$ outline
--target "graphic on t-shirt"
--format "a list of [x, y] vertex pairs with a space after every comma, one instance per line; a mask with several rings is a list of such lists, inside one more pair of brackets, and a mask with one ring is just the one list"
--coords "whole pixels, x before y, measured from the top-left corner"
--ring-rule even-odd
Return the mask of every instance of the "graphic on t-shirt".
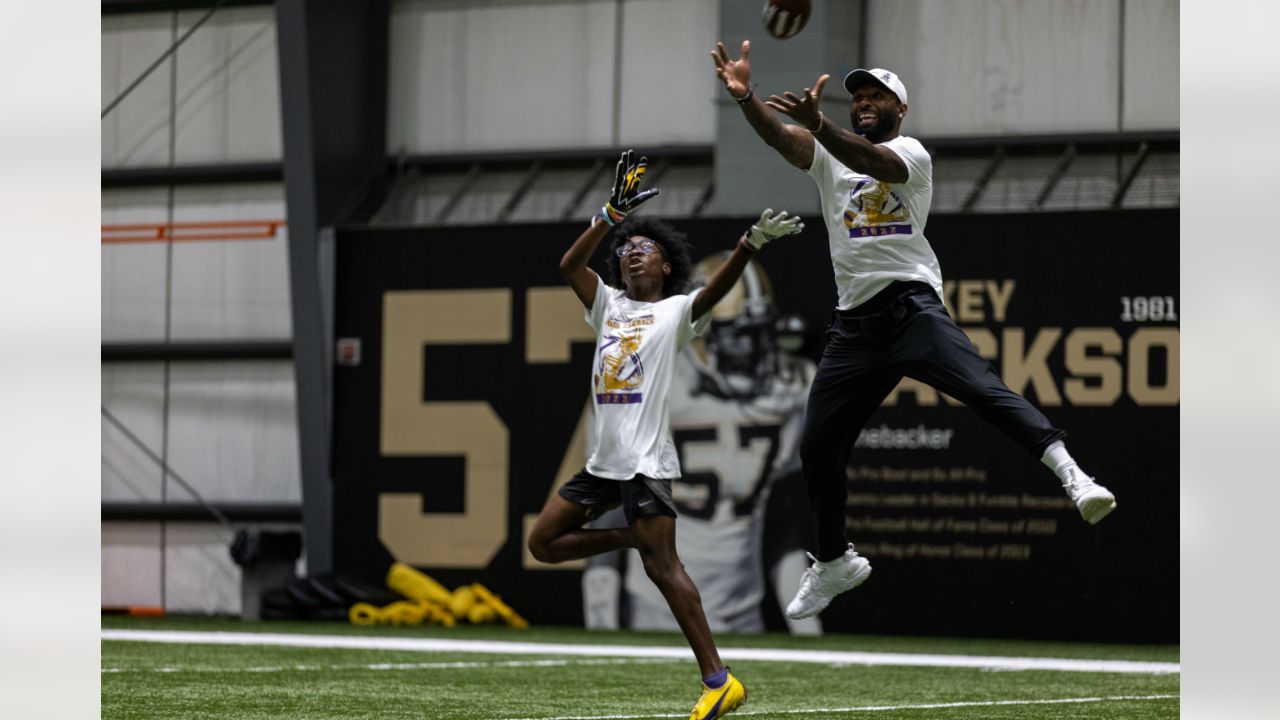
[[910, 212], [899, 196], [891, 188], [890, 184], [870, 178], [863, 178], [858, 182], [850, 193], [850, 199], [843, 215], [843, 223], [849, 231], [849, 238], [902, 234], [911, 234]]
[[638, 403], [642, 401], [641, 389], [644, 378], [644, 367], [638, 352], [643, 340], [643, 328], [653, 323], [653, 315], [648, 315], [632, 319], [610, 318], [605, 322], [606, 330], [602, 333], [599, 351], [599, 364], [595, 377], [596, 400], [599, 404]]

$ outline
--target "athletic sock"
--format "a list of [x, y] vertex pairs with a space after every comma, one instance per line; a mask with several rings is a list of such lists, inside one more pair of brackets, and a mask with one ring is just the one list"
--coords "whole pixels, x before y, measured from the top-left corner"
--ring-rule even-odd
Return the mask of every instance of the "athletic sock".
[[713, 689], [717, 689], [724, 685], [727, 680], [728, 674], [728, 668], [724, 667], [717, 672], [703, 678], [703, 681], [706, 686]]
[[1052, 470], [1062, 483], [1072, 479], [1074, 473], [1084, 475], [1083, 471], [1067, 451], [1063, 442], [1057, 440], [1047, 448], [1040, 461]]

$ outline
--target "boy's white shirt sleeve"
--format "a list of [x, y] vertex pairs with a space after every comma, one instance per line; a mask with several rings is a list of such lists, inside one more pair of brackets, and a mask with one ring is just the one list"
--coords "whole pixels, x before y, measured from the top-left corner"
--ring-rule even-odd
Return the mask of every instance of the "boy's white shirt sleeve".
[[713, 313], [709, 308], [700, 318], [692, 318], [692, 312], [695, 298], [702, 292], [703, 288], [698, 288], [685, 297], [680, 326], [680, 331], [677, 337], [678, 345], [682, 346], [691, 341], [694, 336], [705, 334], [710, 325]]

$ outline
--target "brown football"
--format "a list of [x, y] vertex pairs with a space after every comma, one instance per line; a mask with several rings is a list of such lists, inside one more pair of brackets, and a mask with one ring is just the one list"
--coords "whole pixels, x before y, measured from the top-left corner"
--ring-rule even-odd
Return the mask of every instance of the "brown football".
[[790, 38], [797, 34], [805, 27], [811, 11], [811, 0], [766, 0], [763, 11], [762, 21], [767, 32], [776, 38], [783, 39]]

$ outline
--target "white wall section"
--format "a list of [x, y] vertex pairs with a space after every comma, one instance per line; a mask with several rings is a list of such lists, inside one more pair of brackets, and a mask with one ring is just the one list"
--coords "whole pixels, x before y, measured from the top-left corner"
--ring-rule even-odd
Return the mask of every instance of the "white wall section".
[[702, 0], [633, 0], [624, 4], [621, 108], [617, 146], [714, 143], [716, 116], [714, 102], [723, 91], [722, 83], [715, 77], [709, 52], [717, 39], [719, 3]]
[[[243, 339], [286, 339], [291, 337], [291, 319], [288, 253], [288, 225], [277, 228], [271, 239], [178, 242], [174, 249], [172, 307], [172, 336], [174, 340]], [[216, 221], [285, 220], [284, 187], [278, 183], [225, 186], [185, 186], [176, 189], [174, 213], [175, 223]]]
[[[177, 113], [176, 164], [194, 164], [278, 160], [282, 155], [279, 85], [274, 8], [258, 7], [220, 9], [182, 45], [177, 54]], [[205, 14], [205, 9], [180, 12], [178, 31], [180, 35]]]
[[910, 112], [903, 128], [907, 134], [924, 137], [1118, 131], [1120, 4], [1112, 0], [1049, 0], [1026, 2], [1011, 0], [953, 3], [914, 0], [872, 1], [869, 7], [867, 64], [892, 69], [902, 77], [911, 97]]
[[[171, 61], [167, 61], [147, 78], [101, 122], [101, 161], [103, 167], [123, 167], [165, 165], [169, 163], [169, 109]], [[172, 14], [159, 14], [104, 16], [102, 20], [101, 65], [101, 100], [103, 107], [115, 99], [174, 43]]]
[[[286, 217], [283, 184], [267, 183], [107, 189], [102, 192], [102, 342], [131, 343], [286, 340], [292, 335], [286, 224]], [[208, 502], [298, 503], [301, 495], [293, 367], [289, 360], [241, 360], [226, 362], [169, 362], [153, 361], [103, 363], [101, 404], [152, 452], [160, 456]], [[105, 169], [275, 162], [282, 154], [278, 64], [273, 7], [220, 8], [102, 121], [102, 164]], [[213, 523], [104, 522], [102, 535], [103, 605], [163, 605], [169, 612], [232, 613], [239, 612], [239, 572], [228, 555], [231, 532]], [[110, 103], [207, 12], [200, 10], [102, 17], [102, 104]], [[104, 502], [189, 504], [195, 499], [115, 425], [103, 419], [101, 496]], [[118, 236], [156, 234], [172, 220], [176, 235], [252, 233], [256, 238], [129, 242], [106, 242]], [[184, 228], [184, 224], [262, 221], [253, 229], [226, 227]], [[110, 231], [105, 226], [143, 224], [143, 230]]]
[[[173, 243], [171, 303], [171, 339], [184, 341], [207, 340], [286, 339], [291, 336], [290, 304], [287, 256], [287, 225], [278, 227], [271, 239], [185, 241]], [[104, 342], [156, 342], [164, 339], [164, 309], [167, 260], [165, 242], [103, 244], [102, 251], [102, 333]], [[174, 190], [174, 223], [258, 220], [280, 221], [285, 219], [283, 187], [279, 182], [220, 186], [184, 186]], [[166, 224], [168, 189], [104, 190], [103, 225], [143, 223], [158, 225]]]
[[157, 607], [162, 605], [161, 527], [157, 522], [117, 522], [103, 524], [101, 550], [101, 603], [103, 607], [149, 606]]
[[[279, 79], [273, 7], [220, 9], [102, 120], [102, 166], [108, 168], [169, 165], [171, 79], [176, 64], [176, 111], [175, 164], [203, 164], [277, 160], [281, 158]], [[110, 104], [207, 11], [201, 9], [178, 13], [176, 28], [172, 12], [104, 16], [102, 22], [102, 105]]]
[[[416, 154], [567, 149], [677, 143], [712, 143], [715, 80], [707, 53], [714, 44], [719, 3], [712, 0], [484, 0], [400, 1], [392, 7], [388, 151]], [[615, 59], [621, 56], [620, 112], [615, 112]], [[623, 28], [621, 54], [615, 52], [615, 25], [620, 5]]]
[[[115, 362], [103, 365], [102, 404], [156, 455], [166, 454], [169, 466], [208, 502], [298, 503], [301, 499], [293, 370], [289, 361], [185, 362], [171, 364], [168, 448], [163, 452], [163, 364], [159, 362]], [[140, 502], [161, 500], [162, 469], [115, 426], [104, 421], [102, 428], [102, 497], [104, 501]], [[172, 478], [164, 484], [164, 496], [169, 503], [190, 504], [196, 500]]]
[[[301, 501], [293, 364], [286, 361], [177, 362], [171, 365], [169, 463], [209, 501], [287, 503]], [[171, 481], [169, 488], [171, 502], [192, 502], [190, 495]]]
[[[103, 342], [136, 341], [160, 341], [165, 333], [165, 298], [166, 248], [161, 242], [102, 244], [101, 280], [101, 333]], [[167, 188], [103, 190], [101, 212], [103, 225], [160, 225], [168, 222], [167, 204], [169, 192]]]
[[1180, 79], [1179, 4], [1176, 0], [1129, 0], [1125, 5], [1126, 14], [1124, 23], [1123, 130], [1174, 129], [1179, 127], [1179, 83]]
[[[101, 404], [152, 452], [160, 453], [163, 443], [164, 368], [162, 362], [103, 364], [101, 380]], [[104, 502], [159, 502], [162, 498], [162, 471], [158, 465], [113, 425], [105, 420], [102, 424], [102, 441], [101, 497]]]

